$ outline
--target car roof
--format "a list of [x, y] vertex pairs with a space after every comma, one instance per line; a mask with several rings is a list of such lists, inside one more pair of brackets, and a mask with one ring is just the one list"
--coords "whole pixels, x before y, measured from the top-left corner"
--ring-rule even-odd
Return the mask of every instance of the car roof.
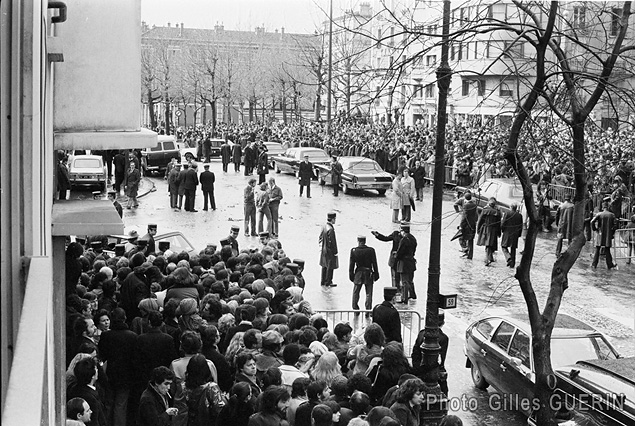
[[[558, 313], [554, 325], [552, 336], [553, 338], [564, 337], [569, 337], [579, 335], [585, 336], [593, 334], [601, 335], [602, 334], [589, 325], [565, 313]], [[508, 312], [504, 315], [491, 315], [486, 318], [500, 318], [521, 329], [531, 335], [531, 328], [528, 316], [525, 312], [514, 311], [512, 312]]]
[[100, 155], [93, 155], [87, 154], [84, 154], [80, 155], [73, 155], [72, 160], [74, 161], [80, 159], [97, 159], [101, 161], [102, 160], [102, 156]]

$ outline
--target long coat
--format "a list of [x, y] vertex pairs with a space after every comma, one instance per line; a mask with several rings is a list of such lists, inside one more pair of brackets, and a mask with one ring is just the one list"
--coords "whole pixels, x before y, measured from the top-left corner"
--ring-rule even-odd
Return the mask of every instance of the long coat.
[[558, 227], [558, 233], [563, 235], [564, 239], [571, 240], [573, 237], [573, 224], [574, 204], [570, 202], [565, 200], [558, 208], [556, 214], [556, 223]]
[[153, 369], [160, 366], [169, 367], [172, 361], [178, 357], [175, 347], [173, 337], [163, 332], [158, 328], [152, 328], [145, 333], [137, 337], [135, 353], [136, 370], [139, 374], [141, 382], [145, 383], [149, 380]]
[[489, 247], [496, 251], [498, 248], [498, 238], [501, 234], [501, 212], [496, 207], [492, 207], [488, 205], [482, 211], [477, 224], [477, 228], [478, 236], [477, 245]]
[[332, 184], [333, 186], [342, 184], [342, 179], [341, 174], [342, 176], [343, 170], [342, 165], [337, 161], [335, 161], [335, 162], [331, 164]]
[[470, 240], [474, 238], [476, 234], [476, 225], [478, 220], [478, 216], [477, 205], [473, 200], [463, 201], [462, 211], [462, 215], [460, 225], [460, 229], [463, 235], [463, 240]]
[[205, 171], [200, 174], [200, 182], [202, 191], [208, 191], [213, 192], [214, 190], [215, 177], [214, 173], [208, 170]]
[[410, 273], [416, 271], [416, 262], [415, 255], [417, 244], [416, 238], [411, 233], [406, 233], [401, 240], [397, 249], [396, 256], [397, 266], [396, 271], [400, 273]]
[[593, 230], [597, 232], [599, 236], [596, 240], [596, 247], [602, 247], [611, 248], [615, 230], [617, 225], [615, 215], [611, 211], [605, 210], [595, 216], [591, 221], [591, 226]]
[[139, 403], [139, 424], [142, 426], [167, 426], [171, 424], [171, 418], [165, 411], [172, 406], [172, 398], [167, 394], [165, 401], [150, 384], [142, 394]]
[[232, 154], [232, 150], [230, 146], [226, 143], [222, 143], [220, 150], [221, 158], [223, 164], [228, 164], [231, 160]]
[[410, 206], [410, 200], [415, 198], [416, 194], [415, 185], [415, 181], [411, 176], [406, 178], [402, 178], [401, 180], [402, 198], [401, 202], [403, 206]]
[[199, 183], [197, 171], [193, 168], [189, 168], [186, 173], [185, 176], [184, 188], [187, 190], [195, 191]]
[[124, 185], [126, 188], [126, 195], [129, 197], [136, 197], [138, 193], [139, 186], [141, 178], [139, 170], [136, 168], [133, 170], [128, 169], [125, 176]]
[[403, 190], [400, 177], [395, 177], [392, 182], [392, 190], [391, 205], [391, 209], [395, 210], [399, 210], [403, 207], [402, 196]]
[[319, 238], [319, 242], [321, 246], [320, 266], [332, 269], [336, 269], [339, 267], [338, 256], [337, 258], [338, 251], [335, 233], [333, 225], [330, 223], [326, 223], [322, 229]]
[[178, 181], [179, 179], [178, 195], [181, 196], [185, 195], [186, 186], [185, 179], [186, 181], [186, 176], [189, 169], [184, 168], [179, 172], [179, 176]]
[[309, 185], [312, 178], [313, 178], [314, 174], [313, 170], [313, 166], [311, 162], [306, 162], [302, 161], [299, 165], [299, 185]]
[[351, 249], [349, 265], [349, 279], [356, 285], [367, 284], [371, 284], [379, 279], [379, 275], [376, 254], [374, 248], [362, 245]]
[[387, 342], [393, 341], [402, 342], [401, 329], [401, 324], [399, 314], [396, 308], [388, 301], [384, 301], [373, 308], [372, 314], [373, 322], [374, 322], [381, 326], [384, 332]]
[[501, 247], [518, 248], [518, 241], [522, 234], [523, 222], [522, 215], [518, 212], [509, 212], [504, 215], [501, 226], [502, 232]]
[[110, 384], [115, 388], [124, 385], [128, 385], [134, 382], [137, 377], [134, 360], [137, 337], [138, 338], [137, 334], [130, 330], [125, 323], [115, 323], [112, 324], [112, 329], [102, 334], [98, 346], [100, 357], [107, 365], [106, 373]]
[[172, 194], [177, 195], [179, 191], [180, 181], [180, 171], [173, 167], [168, 176], [168, 183], [169, 193]]
[[235, 163], [240, 164], [241, 159], [242, 155], [242, 149], [240, 144], [235, 144], [232, 148], [232, 161]]

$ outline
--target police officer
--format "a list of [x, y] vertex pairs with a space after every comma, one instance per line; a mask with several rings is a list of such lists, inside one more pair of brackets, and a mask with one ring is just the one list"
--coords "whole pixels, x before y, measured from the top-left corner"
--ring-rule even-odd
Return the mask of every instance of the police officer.
[[362, 286], [364, 286], [366, 295], [365, 306], [365, 310], [371, 310], [372, 306], [373, 283], [379, 279], [379, 276], [376, 254], [374, 248], [366, 246], [366, 237], [362, 235], [357, 236], [358, 246], [351, 249], [349, 267], [349, 278], [354, 284], [352, 303], [352, 308], [359, 311], [359, 299]]
[[414, 272], [416, 269], [416, 264], [415, 253], [417, 245], [416, 238], [410, 232], [410, 223], [406, 222], [401, 222], [401, 239], [395, 255], [396, 263], [396, 271], [399, 275], [403, 290], [401, 303], [408, 303], [409, 298], [416, 299], [417, 298], [413, 282]]
[[402, 342], [401, 329], [401, 323], [399, 313], [393, 304], [397, 293], [397, 288], [393, 287], [384, 287], [384, 300], [381, 304], [374, 306], [372, 313], [373, 321], [382, 327], [387, 342], [393, 341]]
[[153, 237], [157, 234], [157, 225], [155, 224], [149, 224], [147, 228], [148, 233], [141, 238], [143, 240], [148, 240], [146, 253], [149, 254], [155, 253], [156, 246], [155, 245], [155, 241]]
[[227, 238], [228, 241], [229, 239], [230, 244], [229, 244], [232, 248], [232, 252], [233, 256], [237, 256], [239, 252], [239, 247], [237, 239], [240, 229], [240, 227], [236, 225], [232, 225], [230, 230], [230, 234]]

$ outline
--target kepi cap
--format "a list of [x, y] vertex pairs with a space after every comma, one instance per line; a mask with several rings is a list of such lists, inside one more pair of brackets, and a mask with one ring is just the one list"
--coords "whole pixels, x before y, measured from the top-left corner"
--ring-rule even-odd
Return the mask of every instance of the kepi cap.
[[151, 229], [157, 229], [158, 225], [157, 227], [157, 224], [148, 224], [148, 227], [146, 227], [150, 230]]
[[240, 229], [240, 227], [236, 225], [232, 225], [231, 228], [232, 231], [234, 231], [238, 232]]
[[330, 219], [336, 218], [336, 212], [331, 212], [327, 213], [327, 218]]
[[395, 287], [384, 287], [384, 298], [390, 298], [395, 297], [398, 291], [399, 290]]

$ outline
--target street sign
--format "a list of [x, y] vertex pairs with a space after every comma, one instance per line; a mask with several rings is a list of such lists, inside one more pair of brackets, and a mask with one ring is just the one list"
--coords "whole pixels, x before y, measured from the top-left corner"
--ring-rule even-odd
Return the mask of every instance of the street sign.
[[179, 117], [182, 115], [182, 111], [181, 110], [177, 110], [175, 113], [176, 116]]
[[452, 309], [457, 307], [457, 294], [446, 295], [440, 294], [439, 295], [439, 307], [443, 309]]

